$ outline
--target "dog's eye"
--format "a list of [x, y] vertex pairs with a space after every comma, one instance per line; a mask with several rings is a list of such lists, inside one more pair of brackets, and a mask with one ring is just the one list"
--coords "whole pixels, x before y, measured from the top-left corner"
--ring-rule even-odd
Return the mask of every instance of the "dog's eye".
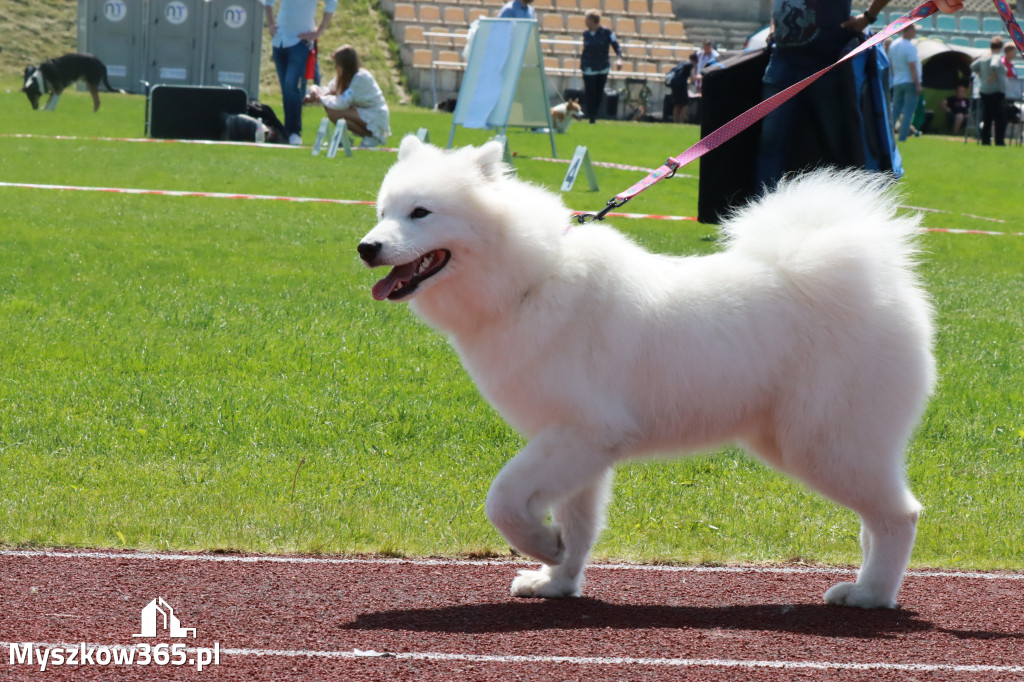
[[423, 218], [431, 214], [432, 212], [422, 207], [416, 207], [410, 214], [411, 219], [418, 219]]

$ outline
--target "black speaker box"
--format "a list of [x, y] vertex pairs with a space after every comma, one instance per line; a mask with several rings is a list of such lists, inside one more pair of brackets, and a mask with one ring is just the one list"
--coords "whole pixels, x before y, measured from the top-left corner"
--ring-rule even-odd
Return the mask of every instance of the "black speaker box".
[[[701, 157], [698, 187], [698, 220], [703, 223], [718, 223], [734, 207], [743, 204], [754, 192], [754, 172], [760, 141], [760, 121], [715, 149]], [[700, 108], [701, 138], [705, 137], [761, 101], [761, 82], [769, 57], [768, 50], [743, 53], [732, 59], [723, 61], [723, 68], [704, 70]]]

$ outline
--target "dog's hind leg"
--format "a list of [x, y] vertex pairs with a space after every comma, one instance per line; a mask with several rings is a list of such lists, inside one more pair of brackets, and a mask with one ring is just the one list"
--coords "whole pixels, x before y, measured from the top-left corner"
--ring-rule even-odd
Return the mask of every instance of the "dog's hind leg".
[[580, 596], [585, 566], [591, 549], [604, 525], [604, 514], [610, 494], [613, 470], [609, 469], [598, 481], [556, 505], [553, 515], [554, 522], [561, 530], [565, 551], [563, 561], [555, 566], [545, 565], [538, 570], [520, 570], [511, 587], [511, 595], [519, 597], [547, 597]]
[[89, 92], [92, 97], [93, 103], [93, 111], [95, 112], [99, 110], [100, 104], [99, 93], [98, 88], [98, 84], [88, 83], [87, 88]]
[[855, 606], [865, 608], [896, 608], [897, 602], [896, 597], [903, 580], [915, 539], [920, 506], [906, 487], [901, 491], [892, 493], [899, 501], [893, 509], [883, 511], [875, 510], [869, 514], [860, 513], [862, 528], [860, 536], [863, 554], [863, 562], [855, 583], [839, 583], [828, 590], [825, 595], [825, 603], [835, 605]]
[[915, 538], [920, 506], [906, 484], [898, 452], [887, 462], [847, 453], [847, 457], [824, 462], [820, 459], [814, 462], [811, 468], [801, 467], [797, 470], [787, 467], [789, 471], [832, 500], [855, 511], [862, 522], [860, 537], [863, 555], [862, 567], [854, 583], [838, 583], [825, 593], [825, 603], [866, 608], [896, 608], [896, 597], [909, 561]]
[[[488, 517], [514, 549], [545, 563], [544, 575], [517, 581], [512, 592], [518, 596], [556, 597], [578, 594], [583, 564], [599, 529], [601, 514], [607, 495], [607, 482], [613, 459], [607, 449], [575, 430], [557, 427], [543, 431], [507, 464], [494, 481], [488, 494], [486, 508]], [[545, 524], [547, 514], [553, 507], [556, 512], [555, 524]]]

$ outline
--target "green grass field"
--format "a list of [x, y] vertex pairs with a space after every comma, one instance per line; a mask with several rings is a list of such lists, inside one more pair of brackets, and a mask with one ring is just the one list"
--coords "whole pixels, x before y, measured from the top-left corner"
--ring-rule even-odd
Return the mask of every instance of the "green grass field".
[[[400, 305], [375, 303], [368, 293], [375, 276], [359, 264], [354, 245], [374, 223], [372, 207], [94, 193], [0, 187], [0, 543], [8, 546], [71, 546], [430, 555], [508, 552], [482, 511], [487, 485], [523, 441], [481, 400], [447, 344]], [[924, 234], [923, 273], [937, 305], [940, 385], [908, 455], [913, 489], [925, 506], [913, 562], [920, 567], [1024, 568], [1024, 336], [1024, 236]], [[56, 112], [32, 112], [12, 81], [0, 98], [0, 181], [361, 199], [372, 199], [394, 154], [358, 151], [353, 158], [312, 158], [307, 150], [94, 141], [95, 136], [142, 137], [144, 99], [105, 93], [100, 114], [92, 114], [87, 94], [67, 93]], [[692, 459], [620, 467], [607, 530], [595, 550], [600, 558], [686, 562], [859, 562], [856, 518], [731, 449]], [[1021, 148], [994, 149], [924, 137], [905, 144], [907, 204], [946, 211], [925, 215], [927, 226], [1021, 232]], [[562, 159], [584, 143], [595, 160], [653, 166], [697, 141], [694, 127], [603, 122], [598, 126], [576, 125], [557, 140]], [[617, 225], [651, 248], [686, 254], [715, 251], [714, 227], [693, 223], [620, 219]], [[547, 136], [513, 131], [509, 136], [520, 176], [556, 188], [567, 167], [530, 159], [550, 155]], [[627, 211], [695, 215], [697, 182], [686, 178], [667, 180], [635, 200]], [[566, 200], [572, 208], [592, 210], [640, 178], [640, 173], [597, 168], [601, 192], [588, 192], [582, 178]], [[397, 136], [427, 126], [434, 142], [447, 142], [450, 116], [396, 106], [392, 126]], [[479, 143], [487, 133], [459, 130], [456, 143]], [[306, 140], [311, 141], [320, 112], [307, 109]]]

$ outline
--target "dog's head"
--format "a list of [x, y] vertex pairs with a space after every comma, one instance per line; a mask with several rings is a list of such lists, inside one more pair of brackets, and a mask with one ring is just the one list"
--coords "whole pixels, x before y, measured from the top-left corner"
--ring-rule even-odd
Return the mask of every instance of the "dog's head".
[[44, 90], [44, 86], [42, 73], [39, 67], [34, 65], [30, 65], [25, 67], [23, 79], [24, 84], [22, 90], [25, 93], [34, 109], [38, 109], [40, 98]]
[[581, 109], [578, 98], [567, 100], [566, 105], [566, 114], [576, 114], [581, 113]]
[[490, 142], [478, 148], [470, 147], [448, 152], [422, 142], [414, 136], [407, 136], [400, 145], [397, 162], [384, 177], [377, 201], [377, 224], [358, 244], [358, 253], [368, 267], [390, 266], [390, 273], [372, 287], [375, 300], [407, 301], [448, 278], [466, 264], [473, 252], [480, 251], [487, 238], [476, 226], [484, 209], [478, 198], [478, 190], [499, 179], [507, 172], [501, 143]]

